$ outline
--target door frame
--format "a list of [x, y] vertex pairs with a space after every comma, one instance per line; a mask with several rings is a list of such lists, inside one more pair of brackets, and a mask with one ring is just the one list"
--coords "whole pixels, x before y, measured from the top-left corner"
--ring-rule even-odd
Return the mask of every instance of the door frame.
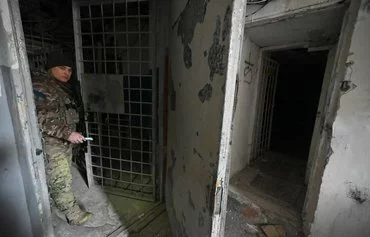
[[253, 100], [251, 108], [251, 121], [248, 139], [248, 144], [251, 144], [251, 148], [249, 150], [247, 155], [248, 161], [248, 166], [253, 159], [255, 159], [253, 156], [254, 147], [256, 146], [254, 137], [256, 137], [257, 130], [256, 126], [258, 123], [258, 113], [259, 105], [261, 102], [261, 85], [263, 78], [263, 58], [268, 56], [269, 52], [277, 51], [293, 49], [298, 48], [307, 48], [307, 42], [301, 42], [297, 43], [276, 46], [260, 48], [257, 65], [257, 70], [256, 85], [255, 92], [253, 96]]
[[219, 157], [215, 187], [213, 208], [212, 219], [211, 237], [223, 237], [224, 235], [226, 218], [230, 167], [231, 153], [232, 129], [234, 103], [236, 95], [236, 82], [239, 65], [241, 61], [242, 48], [244, 36], [244, 23], [246, 14], [247, 0], [234, 0], [232, 4], [231, 25], [230, 34], [229, 49], [226, 73], [225, 92], [223, 107], [222, 118], [221, 136], [219, 149]]

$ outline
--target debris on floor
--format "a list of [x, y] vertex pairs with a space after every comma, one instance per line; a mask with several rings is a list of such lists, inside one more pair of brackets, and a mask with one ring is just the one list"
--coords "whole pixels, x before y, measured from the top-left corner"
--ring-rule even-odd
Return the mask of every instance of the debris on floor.
[[284, 228], [280, 225], [264, 225], [266, 226], [262, 226], [261, 228], [267, 237], [286, 237], [286, 234]]

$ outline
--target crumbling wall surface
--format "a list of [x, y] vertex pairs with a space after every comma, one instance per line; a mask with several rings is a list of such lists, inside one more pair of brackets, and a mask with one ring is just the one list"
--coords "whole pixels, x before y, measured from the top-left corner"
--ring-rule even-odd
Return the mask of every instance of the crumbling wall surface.
[[231, 156], [230, 177], [231, 177], [246, 166], [249, 162], [249, 156], [252, 143], [252, 138], [251, 134], [253, 121], [253, 114], [251, 113], [255, 100], [254, 100], [257, 90], [257, 76], [258, 60], [260, 48], [247, 37], [245, 37], [243, 43], [243, 47], [241, 55], [237, 81], [236, 82], [236, 98], [234, 104], [235, 109], [233, 116], [233, 135], [231, 148]]
[[313, 9], [321, 8], [329, 6], [344, 1], [342, 0], [298, 0], [300, 1], [294, 0], [269, 0], [261, 5], [248, 5], [246, 23], [250, 23], [261, 22], [268, 19], [273, 18], [278, 18], [288, 14], [299, 13]]
[[369, 173], [370, 161], [370, 148], [369, 144], [370, 138], [370, 43], [370, 0], [362, 0], [351, 40], [350, 48], [346, 62], [346, 72], [344, 80], [340, 85], [341, 94], [340, 103], [336, 118], [333, 125], [333, 131], [331, 144], [332, 154], [328, 159], [325, 171], [322, 179], [322, 183], [314, 221], [311, 227], [311, 237], [327, 237], [331, 236], [342, 237], [351, 237], [370, 236], [370, 177]]
[[226, 67], [231, 20], [231, 0], [172, 0], [171, 5], [172, 16], [170, 33], [171, 37], [170, 54], [169, 108], [168, 117], [168, 153], [166, 183], [166, 203], [174, 236], [187, 236], [191, 237], [210, 236], [214, 198], [214, 185], [216, 181], [222, 122], [222, 109], [224, 101], [226, 74]]

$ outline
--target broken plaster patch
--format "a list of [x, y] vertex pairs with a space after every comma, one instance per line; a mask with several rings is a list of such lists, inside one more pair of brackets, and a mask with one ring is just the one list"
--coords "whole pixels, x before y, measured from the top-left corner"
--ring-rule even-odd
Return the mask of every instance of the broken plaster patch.
[[209, 101], [212, 96], [212, 85], [208, 83], [199, 91], [198, 96], [201, 102], [204, 103], [205, 101]]
[[215, 74], [224, 75], [225, 67], [224, 57], [225, 51], [225, 45], [224, 45], [220, 43], [221, 25], [221, 21], [220, 16], [217, 16], [216, 23], [216, 28], [214, 32], [213, 39], [213, 43], [210, 49], [209, 50], [208, 59], [208, 63], [210, 71], [210, 80], [213, 81], [213, 78]]
[[222, 29], [222, 34], [221, 31], [221, 17], [217, 15], [216, 22], [216, 27], [213, 36], [213, 41], [212, 45], [209, 50], [208, 57], [208, 63], [210, 71], [210, 80], [213, 81], [214, 74], [224, 75], [226, 66], [227, 53], [226, 42], [229, 37], [230, 33], [231, 25], [231, 9], [229, 5], [225, 13], [224, 18]]
[[223, 24], [222, 37], [222, 41], [225, 41], [230, 34], [231, 26], [231, 9], [230, 5], [229, 5], [226, 10], [226, 12], [224, 18]]
[[175, 24], [178, 23], [177, 35], [181, 37], [184, 52], [183, 53], [183, 57], [186, 68], [190, 68], [192, 65], [192, 52], [190, 47], [190, 43], [192, 42], [194, 36], [194, 32], [195, 28], [198, 23], [203, 23], [206, 12], [208, 1], [202, 0], [188, 0], [188, 1], [184, 9], [181, 13]]

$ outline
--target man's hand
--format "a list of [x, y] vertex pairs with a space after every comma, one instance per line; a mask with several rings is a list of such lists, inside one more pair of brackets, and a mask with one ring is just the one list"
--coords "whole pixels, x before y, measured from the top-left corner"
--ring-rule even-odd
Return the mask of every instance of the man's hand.
[[69, 142], [76, 144], [83, 143], [84, 141], [84, 135], [83, 137], [80, 133], [76, 132], [72, 132], [68, 139]]

